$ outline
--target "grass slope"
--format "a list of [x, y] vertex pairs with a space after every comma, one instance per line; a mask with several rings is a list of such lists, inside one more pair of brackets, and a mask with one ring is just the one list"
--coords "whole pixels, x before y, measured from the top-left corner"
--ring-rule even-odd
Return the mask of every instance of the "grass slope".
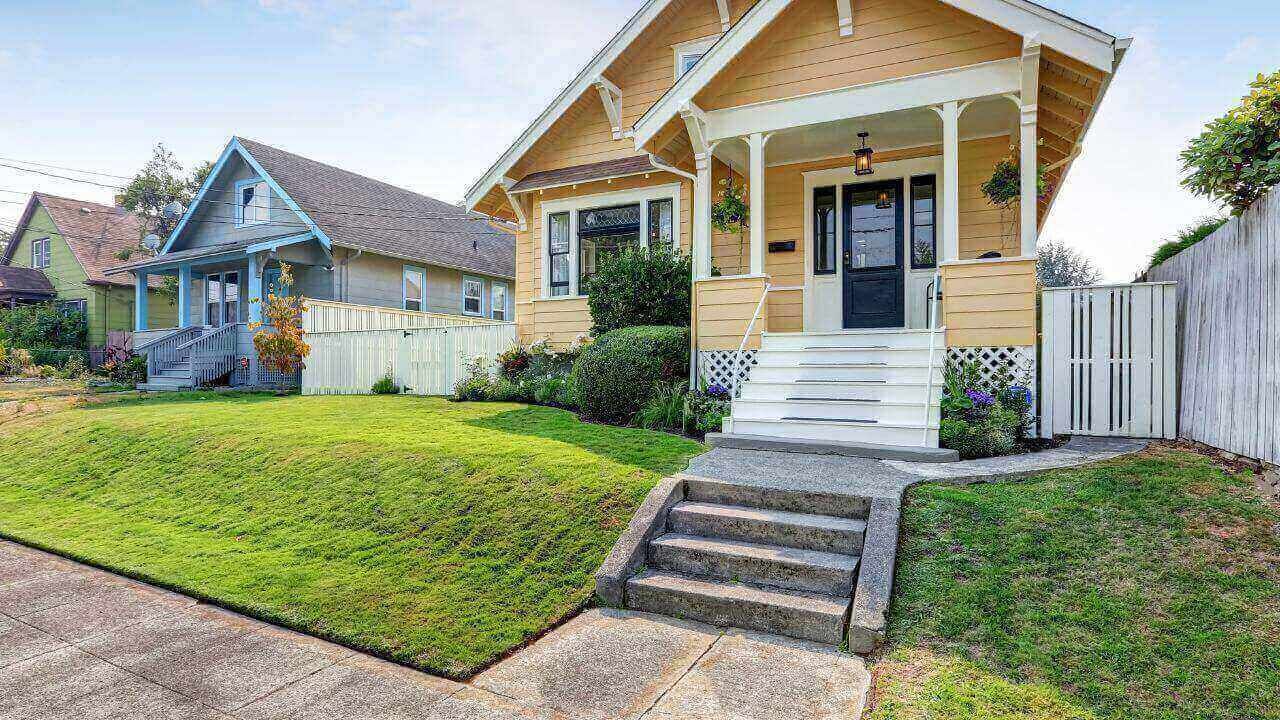
[[569, 412], [510, 404], [452, 404], [440, 399], [403, 397], [302, 397], [191, 395], [93, 405], [11, 422], [0, 429], [0, 533], [450, 677], [466, 677], [576, 610], [591, 598], [593, 573], [649, 489], [664, 475], [681, 469], [702, 446], [675, 436], [582, 423]]
[[924, 486], [910, 491], [888, 649], [875, 668], [877, 688], [871, 720], [990, 718], [1028, 720], [1114, 718], [1174, 719], [1280, 718], [1280, 514], [1259, 499], [1248, 476], [1228, 476], [1200, 456], [1158, 447], [1135, 457], [1019, 482], [968, 487]]

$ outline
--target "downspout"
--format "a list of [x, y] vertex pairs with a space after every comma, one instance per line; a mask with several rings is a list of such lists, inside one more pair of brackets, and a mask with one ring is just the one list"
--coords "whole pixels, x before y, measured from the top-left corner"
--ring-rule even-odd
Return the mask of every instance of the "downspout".
[[[696, 283], [691, 279], [690, 357], [689, 376], [689, 389], [693, 391], [697, 390], [697, 377], [698, 373], [696, 325], [697, 295]], [[656, 169], [689, 179], [696, 187], [697, 179], [696, 175], [667, 164], [663, 162], [653, 153], [647, 153], [651, 165]], [[692, 221], [694, 215], [691, 211], [690, 216]], [[673, 220], [678, 223], [678, 219]]]
[[351, 253], [350, 249], [347, 249], [341, 262], [339, 276], [341, 279], [341, 302], [349, 302], [349, 262], [354, 259], [358, 259], [363, 253], [363, 249], [357, 249], [354, 257]]

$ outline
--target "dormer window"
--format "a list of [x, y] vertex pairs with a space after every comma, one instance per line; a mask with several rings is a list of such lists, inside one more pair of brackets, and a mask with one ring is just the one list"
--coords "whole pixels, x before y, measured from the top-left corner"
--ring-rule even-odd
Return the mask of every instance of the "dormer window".
[[267, 184], [264, 180], [252, 179], [235, 183], [235, 225], [244, 226], [267, 222], [270, 216], [270, 192]]
[[718, 40], [719, 35], [686, 42], [673, 46], [675, 57], [675, 77], [677, 81], [685, 74], [693, 68], [697, 63]]

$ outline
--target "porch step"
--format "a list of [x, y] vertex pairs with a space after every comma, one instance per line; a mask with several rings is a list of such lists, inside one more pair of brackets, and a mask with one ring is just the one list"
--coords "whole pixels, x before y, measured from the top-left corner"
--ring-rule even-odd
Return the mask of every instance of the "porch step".
[[851, 520], [866, 520], [870, 507], [870, 500], [865, 497], [836, 492], [775, 487], [768, 485], [748, 485], [688, 475], [685, 479], [687, 499], [691, 502], [778, 512], [820, 515]]
[[831, 595], [851, 595], [859, 560], [857, 556], [674, 533], [669, 533], [649, 542], [650, 566], [694, 576], [747, 583], [763, 587]]
[[850, 441], [817, 440], [802, 438], [784, 438], [731, 433], [708, 433], [705, 440], [711, 447], [776, 452], [786, 452], [810, 455], [827, 455], [934, 463], [946, 463], [959, 461], [958, 451], [931, 447], [879, 444]]
[[822, 347], [843, 348], [860, 348], [879, 347], [928, 350], [932, 333], [935, 348], [945, 347], [944, 331], [896, 329], [873, 330], [790, 333], [765, 333], [762, 337], [762, 348], [768, 350], [799, 349], [813, 349]]
[[[923, 402], [906, 402], [841, 398], [797, 397], [782, 399], [739, 398], [733, 401], [732, 413], [735, 420], [765, 420], [782, 419], [842, 422], [864, 422], [868, 424], [922, 424], [925, 420], [925, 407]], [[936, 403], [929, 408], [929, 422], [936, 425], [940, 418], [940, 409]]]
[[[764, 358], [751, 368], [749, 378], [751, 382], [785, 383], [807, 382], [816, 383], [853, 382], [896, 384], [926, 384], [928, 377], [927, 364], [843, 363], [783, 363]], [[935, 386], [940, 386], [943, 377], [940, 365], [935, 368], [933, 380]]]
[[729, 626], [783, 635], [833, 645], [842, 643], [851, 598], [770, 588], [695, 577], [679, 573], [648, 570], [630, 579], [627, 584], [627, 604], [634, 609], [703, 622], [724, 627]]
[[147, 382], [138, 384], [137, 389], [147, 391], [179, 391], [192, 389], [193, 386], [189, 378], [183, 379], [156, 376], [149, 378]]
[[774, 546], [848, 554], [860, 553], [864, 541], [866, 526], [865, 520], [841, 518], [822, 515], [689, 501], [675, 504], [669, 515], [669, 528], [676, 533], [720, 538]]

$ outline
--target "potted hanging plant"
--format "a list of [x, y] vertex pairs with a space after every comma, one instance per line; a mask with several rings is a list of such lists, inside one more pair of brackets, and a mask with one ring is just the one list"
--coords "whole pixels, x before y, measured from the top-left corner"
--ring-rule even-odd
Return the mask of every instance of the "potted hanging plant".
[[[1021, 172], [1020, 163], [1015, 154], [1017, 146], [1010, 146], [1011, 155], [996, 163], [991, 177], [980, 188], [982, 193], [990, 202], [1001, 210], [1002, 221], [1008, 226], [1007, 236], [1013, 237], [1017, 215], [1012, 213], [1012, 209], [1021, 202]], [[1046, 165], [1040, 164], [1037, 170], [1037, 199], [1044, 199], [1050, 191], [1046, 175]]]
[[718, 197], [711, 207], [711, 219], [713, 227], [720, 232], [735, 233], [739, 236], [739, 272], [741, 272], [744, 255], [744, 234], [749, 222], [749, 209], [744, 199], [747, 189], [746, 184], [734, 184], [731, 167], [729, 177], [720, 181], [721, 190]]

